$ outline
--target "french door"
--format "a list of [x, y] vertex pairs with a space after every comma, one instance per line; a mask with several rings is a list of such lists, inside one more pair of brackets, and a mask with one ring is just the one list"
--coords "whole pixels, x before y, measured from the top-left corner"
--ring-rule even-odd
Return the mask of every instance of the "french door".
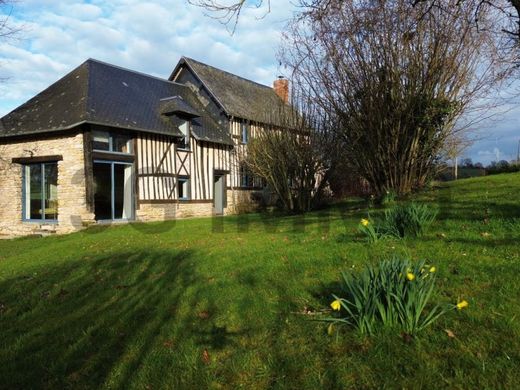
[[111, 161], [96, 160], [93, 164], [95, 216], [95, 220], [129, 220], [134, 219], [134, 197], [133, 174], [133, 164]]

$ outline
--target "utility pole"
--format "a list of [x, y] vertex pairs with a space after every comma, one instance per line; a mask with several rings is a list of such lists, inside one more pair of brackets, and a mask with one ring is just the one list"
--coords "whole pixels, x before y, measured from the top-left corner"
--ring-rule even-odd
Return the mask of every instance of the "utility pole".
[[455, 156], [455, 160], [454, 173], [454, 179], [457, 180], [458, 178], [458, 156]]

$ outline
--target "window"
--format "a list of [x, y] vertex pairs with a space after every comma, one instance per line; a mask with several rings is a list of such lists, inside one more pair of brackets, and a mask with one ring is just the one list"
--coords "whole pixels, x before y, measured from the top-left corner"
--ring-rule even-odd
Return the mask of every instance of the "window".
[[241, 126], [242, 140], [242, 144], [247, 144], [249, 139], [249, 127], [246, 121], [243, 121]]
[[179, 130], [182, 132], [183, 136], [179, 144], [179, 148], [185, 150], [189, 150], [190, 148], [190, 142], [189, 144], [190, 137], [190, 133], [189, 122], [185, 121], [179, 126]]
[[58, 168], [57, 162], [51, 162], [47, 163], [29, 164], [23, 166], [23, 194], [24, 198], [23, 215], [24, 220], [46, 221], [55, 222], [58, 218], [58, 205], [57, 190]]
[[118, 134], [113, 134], [108, 132], [95, 131], [93, 134], [93, 150], [98, 151], [104, 151], [108, 152], [117, 153], [132, 154], [132, 145], [131, 138], [127, 136]]
[[250, 171], [246, 165], [244, 164], [243, 163], [240, 167], [240, 183], [241, 187], [252, 187], [253, 185], [253, 177]]
[[187, 200], [190, 198], [189, 193], [189, 178], [187, 177], [183, 177], [178, 179], [178, 199], [181, 200]]

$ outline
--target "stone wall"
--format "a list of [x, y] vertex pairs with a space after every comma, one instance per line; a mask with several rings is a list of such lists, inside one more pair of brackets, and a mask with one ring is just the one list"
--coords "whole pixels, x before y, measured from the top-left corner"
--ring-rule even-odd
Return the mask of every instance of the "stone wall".
[[[87, 210], [83, 137], [82, 132], [68, 133], [53, 138], [43, 137], [37, 140], [20, 140], [9, 142], [3, 141], [0, 145], [0, 235], [7, 236], [15, 236], [49, 232], [66, 233], [80, 229], [86, 224], [94, 222], [94, 215]], [[12, 158], [30, 157], [57, 155], [63, 156], [63, 160], [58, 162], [58, 224], [46, 224], [22, 221], [22, 166], [12, 162]]]
[[[213, 201], [202, 201], [200, 202], [155, 203], [141, 203], [136, 211], [136, 220], [141, 222], [170, 220], [174, 219], [194, 217], [209, 217], [214, 215]], [[227, 206], [224, 210], [224, 215], [230, 215], [254, 211], [258, 209], [258, 204], [251, 200], [251, 190], [235, 190], [227, 189]]]
[[261, 192], [257, 190], [241, 189], [227, 189], [227, 204], [228, 206], [225, 210], [225, 215], [238, 214], [248, 213], [258, 211], [259, 207], [259, 202], [252, 196]]
[[138, 210], [136, 210], [136, 220], [141, 222], [169, 220], [174, 219], [194, 217], [205, 217], [212, 216], [214, 212], [212, 202], [179, 202], [177, 203], [141, 203]]

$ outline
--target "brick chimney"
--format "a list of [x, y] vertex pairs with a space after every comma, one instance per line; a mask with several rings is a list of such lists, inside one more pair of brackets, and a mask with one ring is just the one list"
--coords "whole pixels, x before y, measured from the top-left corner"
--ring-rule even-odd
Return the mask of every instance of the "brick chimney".
[[289, 81], [282, 76], [279, 76], [278, 79], [273, 82], [273, 88], [276, 94], [281, 98], [283, 102], [287, 104], [289, 101]]

